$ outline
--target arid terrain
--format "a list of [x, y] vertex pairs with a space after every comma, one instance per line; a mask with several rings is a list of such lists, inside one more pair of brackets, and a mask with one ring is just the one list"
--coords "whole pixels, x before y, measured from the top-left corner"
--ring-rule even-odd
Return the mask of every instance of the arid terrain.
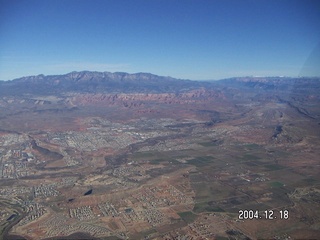
[[41, 75], [0, 82], [0, 234], [3, 239], [159, 239], [318, 239], [320, 234], [320, 78], [255, 77], [237, 78], [208, 82], [181, 80], [144, 73], [137, 74], [98, 72], [73, 72], [65, 75], [47, 76]]

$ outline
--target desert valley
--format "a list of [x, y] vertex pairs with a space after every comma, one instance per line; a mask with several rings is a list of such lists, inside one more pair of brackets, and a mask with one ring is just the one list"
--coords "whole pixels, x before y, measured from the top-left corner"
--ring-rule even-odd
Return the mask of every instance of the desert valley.
[[233, 78], [217, 81], [193, 81], [162, 77], [147, 73], [134, 74], [84, 71], [52, 76], [38, 75], [0, 82], [0, 232], [3, 239], [162, 239], [314, 239], [320, 236], [320, 78], [258, 77]]

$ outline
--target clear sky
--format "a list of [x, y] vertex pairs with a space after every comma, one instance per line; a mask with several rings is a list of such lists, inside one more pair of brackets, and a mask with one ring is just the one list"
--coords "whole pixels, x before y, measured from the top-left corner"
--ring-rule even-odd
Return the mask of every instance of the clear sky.
[[153, 0], [9, 0], [0, 0], [0, 80], [7, 80], [23, 76], [43, 74], [62, 74], [74, 71], [88, 70], [97, 71], [147, 72], [179, 78], [199, 80], [218, 79], [236, 76], [277, 76], [281, 75], [292, 76], [305, 75], [309, 76], [320, 75], [320, 0]]

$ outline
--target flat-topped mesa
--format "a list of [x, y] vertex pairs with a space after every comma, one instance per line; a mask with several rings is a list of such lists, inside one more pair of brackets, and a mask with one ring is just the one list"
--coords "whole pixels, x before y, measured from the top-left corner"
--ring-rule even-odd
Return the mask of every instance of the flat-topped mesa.
[[176, 80], [176, 79], [169, 77], [158, 76], [150, 73], [134, 73], [132, 74], [124, 72], [113, 72], [115, 73], [109, 72], [95, 72], [87, 71], [75, 72], [75, 71], [64, 75], [67, 77], [70, 77], [70, 79], [75, 80], [90, 80], [94, 78], [94, 79], [113, 80], [142, 80], [150, 80], [169, 79]]
[[95, 93], [99, 92], [126, 93], [161, 93], [168, 92], [175, 93], [210, 85], [209, 83], [194, 81], [177, 79], [170, 77], [159, 76], [148, 73], [136, 73], [132, 74], [120, 72], [110, 73], [112, 72], [97, 72], [83, 71], [81, 72], [73, 72], [62, 75], [50, 75], [46, 76], [42, 75], [24, 77], [12, 80], [13, 81], [0, 82], [0, 94], [3, 95], [28, 94], [45, 95], [50, 94], [59, 94], [67, 92], [72, 92]]

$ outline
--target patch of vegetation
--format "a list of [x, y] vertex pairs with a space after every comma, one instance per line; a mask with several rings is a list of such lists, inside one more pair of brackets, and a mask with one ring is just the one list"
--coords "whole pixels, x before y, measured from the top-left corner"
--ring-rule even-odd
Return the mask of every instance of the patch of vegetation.
[[214, 160], [215, 158], [211, 156], [206, 156], [204, 157], [199, 157], [189, 160], [188, 159], [188, 163], [196, 166], [197, 167], [202, 167], [207, 166], [208, 163], [212, 162], [213, 158]]
[[257, 166], [257, 164], [253, 162], [245, 162], [244, 164], [248, 165], [246, 166], [251, 166], [252, 167]]
[[142, 232], [142, 235], [145, 236], [156, 233], [157, 231], [155, 229], [151, 229], [149, 230], [148, 230], [144, 232]]
[[278, 151], [278, 149], [275, 153], [275, 157], [276, 156], [280, 158], [288, 158], [290, 155], [290, 153], [283, 151]]
[[241, 158], [244, 160], [248, 160], [248, 161], [252, 160], [256, 160], [261, 159], [260, 157], [250, 154], [246, 154]]
[[229, 240], [229, 237], [217, 236], [215, 236], [215, 239], [218, 240]]
[[219, 146], [222, 142], [218, 140], [214, 140], [209, 142], [205, 142], [199, 143], [199, 144], [204, 147], [210, 147]]
[[137, 160], [138, 160], [142, 158], [142, 159], [149, 158], [156, 156], [158, 154], [155, 152], [152, 151], [148, 152], [138, 152], [134, 153], [133, 158]]
[[257, 144], [248, 144], [244, 146], [250, 150], [254, 150], [259, 148], [261, 147]]
[[221, 208], [217, 206], [209, 206], [211, 205], [207, 202], [198, 202], [200, 203], [196, 203], [194, 207], [193, 211], [198, 213], [205, 212], [224, 212], [226, 211]]
[[193, 209], [194, 212], [200, 213], [205, 211], [206, 206], [208, 206], [206, 202], [202, 202], [200, 203], [196, 203]]
[[209, 206], [205, 208], [206, 211], [211, 212], [225, 212], [225, 210], [218, 206]]
[[272, 171], [284, 169], [285, 167], [281, 165], [275, 164], [270, 164], [263, 166]]
[[189, 211], [187, 212], [181, 212], [177, 214], [181, 217], [181, 219], [184, 221], [189, 224], [190, 223], [191, 223], [195, 220], [197, 216], [191, 212]]
[[106, 237], [100, 238], [102, 240], [120, 240], [121, 238], [114, 236], [110, 236]]
[[153, 159], [149, 161], [150, 164], [159, 165], [159, 164], [164, 162], [168, 160], [162, 159]]
[[192, 185], [196, 193], [196, 199], [201, 201], [210, 200], [214, 193], [211, 190], [209, 184], [205, 183], [196, 183]]
[[182, 164], [180, 162], [174, 159], [173, 159], [169, 161], [171, 164]]
[[270, 183], [271, 187], [278, 188], [278, 187], [282, 187], [285, 185], [283, 183], [276, 181], [274, 182], [272, 182]]
[[317, 182], [317, 180], [313, 178], [306, 178], [302, 180], [306, 182], [309, 184], [311, 184]]

